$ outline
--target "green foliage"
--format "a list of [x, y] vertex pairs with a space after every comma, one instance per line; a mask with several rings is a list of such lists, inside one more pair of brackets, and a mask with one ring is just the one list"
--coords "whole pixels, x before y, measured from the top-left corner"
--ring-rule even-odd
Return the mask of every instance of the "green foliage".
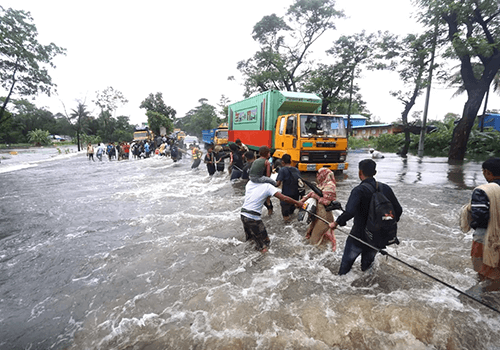
[[386, 59], [392, 57], [393, 53], [388, 54], [387, 44], [392, 38], [388, 33], [367, 34], [363, 32], [347, 36], [342, 36], [334, 42], [332, 47], [325, 52], [330, 56], [329, 62], [334, 62], [328, 65], [320, 64], [308, 75], [303, 87], [305, 91], [318, 94], [323, 99], [322, 113], [349, 114], [358, 114], [365, 111], [365, 104], [358, 93], [359, 89], [353, 82], [360, 77], [362, 66], [371, 69], [382, 69], [389, 65], [384, 63]]
[[189, 111], [184, 118], [181, 118], [176, 121], [176, 126], [180, 128], [190, 135], [196, 135], [201, 137], [202, 133], [202, 130], [211, 129], [216, 127], [224, 120], [217, 117], [217, 113], [215, 107], [207, 103], [207, 99], [200, 99], [199, 102], [201, 104], [194, 109]]
[[[444, 122], [434, 120], [433, 125], [437, 128], [425, 136], [424, 150], [424, 154], [428, 156], [439, 156], [443, 157], [447, 155], [449, 150], [455, 124], [455, 117], [451, 115], [446, 118]], [[471, 133], [467, 147], [467, 156], [473, 158], [483, 158], [493, 156], [498, 156], [500, 153], [500, 132], [493, 130], [488, 130], [480, 132], [478, 123], [476, 123]], [[349, 137], [349, 148], [354, 149], [367, 148], [372, 147], [383, 152], [395, 153], [401, 150], [404, 143], [404, 133], [396, 134], [385, 134], [378, 137], [371, 137], [366, 140]], [[417, 154], [420, 135], [410, 134], [411, 139], [410, 148], [410, 153]]]
[[[102, 141], [103, 140], [99, 137], [101, 136], [92, 135], [82, 134], [81, 137], [82, 143], [86, 146], [89, 142], [93, 144], [101, 143]], [[128, 139], [127, 140], [128, 142]]]
[[296, 0], [289, 8], [285, 17], [280, 17], [275, 14], [265, 16], [255, 25], [252, 33], [253, 37], [260, 45], [260, 49], [252, 58], [238, 63], [237, 68], [245, 77], [245, 96], [249, 96], [255, 92], [260, 92], [272, 89], [292, 91], [297, 91], [303, 79], [307, 76], [311, 69], [311, 64], [308, 60], [308, 54], [311, 46], [327, 31], [335, 28], [333, 19], [343, 17], [343, 13], [335, 10], [335, 0]]
[[96, 91], [96, 99], [92, 101], [103, 111], [108, 111], [112, 113], [114, 111], [120, 106], [118, 105], [126, 104], [128, 101], [124, 96], [122, 92], [114, 89], [114, 88], [110, 86], [102, 91]]
[[143, 101], [141, 103], [140, 108], [146, 109], [146, 114], [148, 118], [148, 126], [156, 135], [160, 135], [160, 127], [166, 127], [166, 133], [169, 134], [172, 132], [176, 114], [176, 110], [171, 107], [166, 105], [163, 99], [162, 93], [159, 92], [155, 94], [150, 93], [148, 97]]
[[42, 145], [46, 145], [50, 143], [50, 142], [49, 138], [50, 134], [48, 131], [37, 129], [36, 129], [29, 132], [28, 133], [28, 138], [29, 142], [38, 146]]
[[[460, 60], [460, 70], [464, 88], [467, 93], [467, 97], [462, 118], [455, 128], [451, 142], [448, 156], [449, 160], [464, 160], [473, 123], [476, 118], [484, 96], [500, 67], [498, 63], [500, 59], [500, 13], [497, 0], [484, 0], [480, 1], [470, 0], [457, 1], [453, 0], [416, 0], [415, 2], [421, 9], [420, 20], [431, 28], [437, 26], [438, 32], [443, 34], [447, 41], [447, 56]], [[483, 68], [477, 67], [476, 63], [480, 64]]]
[[52, 43], [48, 45], [42, 45], [37, 40], [37, 29], [29, 12], [10, 8], [6, 10], [0, 6], [0, 79], [2, 88], [8, 92], [7, 96], [0, 107], [0, 124], [4, 122], [6, 115], [6, 107], [13, 94], [17, 94], [23, 96], [33, 96], [40, 92], [50, 95], [52, 89], [55, 85], [52, 81], [47, 69], [49, 67], [54, 67], [52, 60], [56, 55], [65, 54], [65, 49], [59, 47]]
[[170, 134], [173, 130], [174, 129], [172, 120], [170, 119], [165, 115], [155, 111], [149, 110], [146, 113], [148, 120], [148, 125], [150, 129], [151, 130], [157, 135], [161, 134], [160, 133], [160, 129], [163, 125], [166, 129], [167, 134]]
[[467, 152], [468, 156], [472, 157], [479, 156], [498, 157], [500, 154], [500, 132], [495, 130], [491, 130], [480, 132], [477, 125], [476, 125], [472, 131], [468, 143], [467, 148]]

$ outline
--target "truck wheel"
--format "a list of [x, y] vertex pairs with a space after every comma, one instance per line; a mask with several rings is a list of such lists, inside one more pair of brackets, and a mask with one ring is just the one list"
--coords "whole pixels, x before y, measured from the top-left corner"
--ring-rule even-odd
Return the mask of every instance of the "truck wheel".
[[334, 173], [335, 176], [339, 176], [343, 174], [343, 170], [335, 170]]

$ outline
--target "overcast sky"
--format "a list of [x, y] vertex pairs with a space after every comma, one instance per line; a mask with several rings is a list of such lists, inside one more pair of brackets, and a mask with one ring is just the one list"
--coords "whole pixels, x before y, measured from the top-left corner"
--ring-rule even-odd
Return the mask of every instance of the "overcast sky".
[[[62, 111], [62, 101], [68, 109], [76, 108], [77, 100], [85, 101], [97, 117], [98, 110], [93, 103], [97, 92], [109, 86], [122, 92], [129, 102], [117, 110], [115, 116], [125, 115], [130, 117], [131, 123], [138, 124], [147, 120], [144, 110], [139, 108], [140, 103], [151, 93], [162, 92], [165, 103], [177, 110], [177, 117], [182, 117], [190, 110], [199, 105], [198, 100], [205, 97], [215, 107], [223, 94], [235, 103], [243, 98], [243, 79], [236, 68], [237, 62], [250, 58], [259, 48], [251, 36], [253, 27], [263, 16], [272, 14], [283, 15], [293, 0], [255, 0], [246, 2], [233, 0], [160, 1], [156, 0], [128, 1], [102, 0], [71, 1], [65, 0], [2, 0], [2, 7], [30, 11], [39, 32], [39, 43], [46, 44], [52, 42], [67, 49], [67, 55], [55, 58], [56, 69], [49, 72], [57, 86], [58, 94], [51, 97], [39, 97], [35, 102], [38, 107], [45, 106], [54, 113]], [[401, 35], [417, 31], [420, 27], [412, 17], [414, 11], [409, 0], [337, 0], [335, 8], [344, 10], [348, 18], [336, 21], [337, 30], [322, 38], [312, 48], [319, 60], [338, 36], [354, 34], [364, 29], [368, 32], [386, 30]], [[403, 107], [388, 91], [402, 88], [396, 73], [365, 71], [359, 85], [369, 111], [382, 122], [391, 122], [399, 118]], [[435, 84], [430, 98], [429, 119], [442, 119], [447, 112], [461, 113], [467, 96], [451, 98], [453, 92]], [[413, 111], [423, 110], [425, 95], [421, 95]], [[489, 108], [500, 108], [499, 98], [495, 96], [490, 101]], [[227, 81], [228, 76], [234, 76], [236, 81]]]

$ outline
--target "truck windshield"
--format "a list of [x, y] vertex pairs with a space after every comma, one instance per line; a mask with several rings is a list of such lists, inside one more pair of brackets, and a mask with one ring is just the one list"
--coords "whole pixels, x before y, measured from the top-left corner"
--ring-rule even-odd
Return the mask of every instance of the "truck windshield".
[[135, 132], [134, 134], [134, 138], [136, 139], [143, 138], [147, 138], [148, 132], [146, 131], [138, 131], [140, 132]]
[[338, 116], [320, 115], [301, 115], [300, 117], [301, 137], [346, 137], [346, 132], [343, 118]]
[[222, 139], [227, 139], [228, 137], [228, 132], [227, 130], [223, 130], [221, 131], [217, 131], [217, 138]]

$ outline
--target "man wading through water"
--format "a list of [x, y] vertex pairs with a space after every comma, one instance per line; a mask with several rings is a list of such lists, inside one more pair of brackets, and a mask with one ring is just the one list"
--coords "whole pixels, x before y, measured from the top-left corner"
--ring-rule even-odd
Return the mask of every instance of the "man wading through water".
[[[330, 228], [334, 229], [338, 226], [345, 226], [347, 221], [354, 217], [354, 222], [350, 234], [366, 242], [366, 237], [365, 230], [367, 222], [371, 198], [376, 187], [377, 183], [373, 176], [376, 174], [376, 163], [371, 159], [360, 160], [358, 174], [361, 181], [361, 184], [353, 188], [350, 195], [344, 211], [334, 222], [330, 224]], [[377, 251], [349, 236], [346, 241], [339, 272], [340, 276], [348, 273], [358, 256], [361, 255], [361, 270], [365, 271], [370, 268], [375, 258]], [[387, 198], [392, 204], [395, 210], [394, 219], [398, 222], [402, 212], [402, 208], [392, 190], [388, 185], [378, 182], [378, 188]]]
[[254, 240], [256, 244], [256, 249], [262, 252], [267, 252], [270, 241], [265, 227], [261, 218], [261, 214], [264, 203], [268, 197], [273, 196], [277, 197], [280, 201], [290, 203], [300, 208], [301, 203], [294, 199], [282, 194], [278, 188], [268, 183], [258, 183], [250, 181], [246, 184], [245, 191], [245, 198], [244, 203], [241, 209], [241, 218], [246, 236], [246, 240]]
[[[461, 227], [463, 232], [467, 232], [472, 228], [474, 229], [473, 240], [471, 250], [471, 255], [473, 267], [478, 274], [479, 279], [481, 283], [467, 291], [471, 294], [480, 293], [483, 291], [489, 291], [500, 290], [500, 158], [492, 158], [485, 161], [482, 165], [483, 176], [488, 183], [477, 187], [473, 191], [470, 204], [463, 209], [461, 220]], [[466, 218], [469, 213], [469, 220]]]

